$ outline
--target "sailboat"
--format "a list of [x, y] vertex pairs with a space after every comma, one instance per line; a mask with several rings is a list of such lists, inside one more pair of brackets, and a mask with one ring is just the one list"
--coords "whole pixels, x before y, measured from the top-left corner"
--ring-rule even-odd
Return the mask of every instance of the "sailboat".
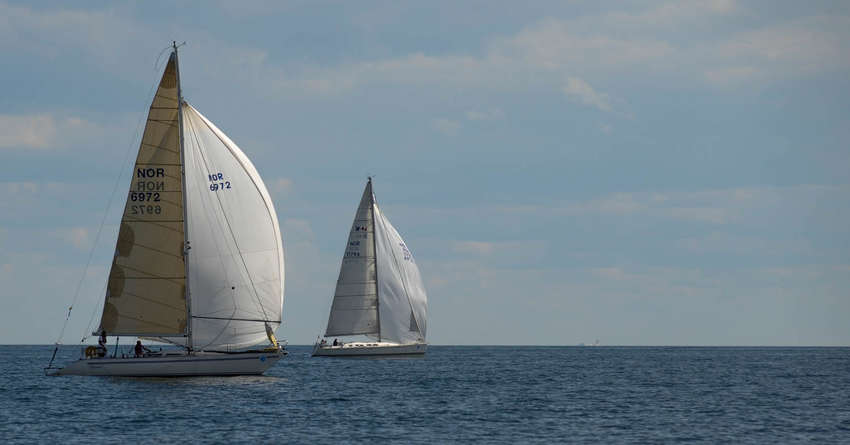
[[[334, 337], [334, 342], [330, 343], [325, 339], [315, 342], [312, 356], [366, 356], [425, 355], [426, 349], [427, 297], [418, 267], [409, 248], [378, 206], [373, 192], [371, 176], [364, 191], [352, 225], [343, 258], [324, 337]], [[348, 342], [340, 341], [340, 337], [364, 336], [369, 340]]]
[[176, 43], [173, 49], [152, 102], [133, 171], [108, 280], [100, 324], [95, 334], [123, 337], [136, 337], [174, 344], [181, 347], [132, 357], [118, 353], [118, 345], [111, 355], [103, 348], [87, 347], [84, 356], [62, 368], [47, 367], [48, 375], [171, 376], [261, 374], [288, 353], [273, 333], [281, 322], [284, 284], [284, 256], [278, 220], [269, 193], [253, 164], [232, 140], [182, 98]]

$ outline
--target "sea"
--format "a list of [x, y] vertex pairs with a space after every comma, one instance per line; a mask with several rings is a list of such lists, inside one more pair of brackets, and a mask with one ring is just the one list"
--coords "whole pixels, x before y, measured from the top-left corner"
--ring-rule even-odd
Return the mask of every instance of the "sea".
[[[850, 348], [722, 347], [596, 347], [430, 346], [425, 358], [385, 359], [310, 358], [308, 346], [288, 346], [290, 354], [262, 376], [173, 378], [49, 377], [42, 372], [52, 354], [53, 346], [0, 346], [0, 443], [373, 443], [708, 443], [850, 443]], [[56, 361], [61, 364], [79, 357], [79, 347], [62, 347]]]

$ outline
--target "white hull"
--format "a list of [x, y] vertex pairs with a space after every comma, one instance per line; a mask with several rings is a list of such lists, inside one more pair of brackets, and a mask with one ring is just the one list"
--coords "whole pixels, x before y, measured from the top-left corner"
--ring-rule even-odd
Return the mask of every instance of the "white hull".
[[423, 356], [427, 349], [427, 344], [423, 343], [402, 344], [390, 343], [381, 343], [353, 342], [339, 346], [315, 344], [313, 349], [312, 356], [348, 357], [381, 356]]
[[228, 353], [200, 352], [189, 355], [182, 353], [175, 353], [136, 358], [104, 358], [80, 359], [63, 368], [48, 373], [52, 375], [120, 376], [150, 377], [197, 376], [253, 375], [260, 375], [286, 355], [286, 351], [272, 351], [268, 352], [250, 352]]

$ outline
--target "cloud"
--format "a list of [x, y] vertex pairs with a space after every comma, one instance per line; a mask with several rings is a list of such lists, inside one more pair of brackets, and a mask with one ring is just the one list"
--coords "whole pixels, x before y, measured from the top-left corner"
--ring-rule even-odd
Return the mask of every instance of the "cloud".
[[729, 15], [740, 9], [737, 3], [733, 0], [684, 0], [664, 3], [654, 8], [634, 13], [618, 11], [608, 13], [591, 19], [598, 25], [603, 24], [607, 26], [626, 27], [657, 27], [662, 26], [669, 27], [677, 25], [686, 25], [698, 20], [704, 20], [708, 17]]
[[61, 240], [77, 249], [84, 250], [90, 246], [91, 242], [89, 231], [86, 227], [73, 227], [71, 228], [62, 228], [53, 230], [50, 235]]
[[57, 117], [50, 113], [26, 115], [16, 115], [0, 114], [0, 149], [52, 149], [64, 147], [78, 141], [82, 138], [93, 137], [92, 133], [98, 129], [97, 125], [77, 117]]
[[581, 79], [576, 77], [568, 77], [566, 86], [562, 87], [562, 92], [569, 97], [577, 100], [586, 105], [594, 107], [602, 111], [611, 112], [611, 107], [606, 94], [595, 91], [588, 83]]
[[467, 120], [474, 121], [482, 121], [502, 119], [505, 115], [503, 111], [499, 108], [491, 108], [484, 111], [480, 111], [470, 110], [465, 112], [465, 116]]
[[448, 136], [453, 136], [457, 135], [462, 125], [458, 122], [444, 118], [438, 118], [433, 120], [432, 121], [432, 127], [438, 132]]
[[[515, 241], [454, 241], [450, 243], [450, 249], [443, 249], [445, 252], [449, 250], [466, 258], [473, 257], [482, 264], [499, 265], [506, 266], [510, 264], [522, 267], [527, 267], [540, 261], [546, 254], [548, 242], [539, 240], [517, 240]], [[432, 241], [424, 244], [432, 246], [444, 244], [439, 241]]]
[[493, 243], [476, 241], [464, 241], [460, 242], [456, 242], [453, 247], [453, 251], [460, 253], [469, 253], [479, 255], [488, 255], [494, 252], [496, 248]]
[[310, 223], [308, 220], [295, 218], [287, 218], [283, 221], [282, 230], [286, 235], [286, 238], [291, 241], [298, 242], [305, 241], [312, 242], [315, 238], [315, 236]]
[[25, 115], [21, 116], [9, 115], [0, 115], [0, 148], [30, 148], [41, 149], [49, 147], [53, 141], [56, 131], [56, 124], [54, 119], [51, 115], [42, 114], [38, 115]]
[[293, 180], [289, 178], [278, 178], [272, 182], [272, 187], [275, 192], [277, 192], [283, 196], [287, 196], [292, 193], [293, 189]]
[[705, 78], [709, 83], [720, 86], [729, 86], [751, 80], [760, 74], [757, 69], [751, 66], [744, 66], [742, 67], [731, 67], [709, 70], [704, 73]]

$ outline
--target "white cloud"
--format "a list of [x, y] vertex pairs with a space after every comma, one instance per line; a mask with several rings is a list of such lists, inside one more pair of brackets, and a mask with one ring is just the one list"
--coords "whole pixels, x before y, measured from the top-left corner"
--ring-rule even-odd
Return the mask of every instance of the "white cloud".
[[64, 147], [83, 138], [94, 137], [93, 132], [99, 129], [96, 125], [78, 117], [63, 117], [59, 118], [49, 113], [27, 115], [16, 115], [0, 114], [0, 149], [52, 149]]
[[479, 255], [489, 255], [495, 251], [495, 246], [493, 243], [477, 241], [464, 241], [460, 242], [456, 242], [453, 247], [453, 251], [460, 253], [469, 253]]
[[24, 115], [20, 116], [12, 115], [0, 115], [0, 148], [32, 148], [41, 149], [49, 147], [53, 141], [56, 131], [56, 124], [54, 119], [51, 115], [43, 114], [36, 115]]
[[433, 120], [432, 121], [432, 127], [438, 132], [448, 136], [453, 136], [457, 135], [461, 127], [460, 123], [449, 119], [443, 118], [438, 118]]
[[293, 190], [293, 180], [289, 178], [278, 178], [272, 182], [273, 190], [284, 196], [291, 194]]
[[742, 67], [729, 67], [709, 70], [704, 73], [705, 78], [709, 83], [720, 86], [729, 86], [751, 80], [760, 74], [757, 69], [751, 66], [744, 66]]
[[30, 181], [23, 181], [21, 182], [0, 182], [0, 194], [7, 196], [18, 196], [24, 194], [34, 194], [38, 192], [40, 188], [38, 183]]
[[72, 246], [78, 249], [84, 250], [91, 246], [90, 234], [88, 229], [84, 227], [73, 227], [71, 228], [62, 228], [53, 230], [50, 234], [54, 237], [59, 239]]
[[303, 241], [312, 242], [315, 238], [315, 236], [310, 223], [308, 220], [295, 218], [287, 218], [283, 221], [282, 228], [286, 239], [290, 241], [299, 242]]
[[596, 91], [585, 81], [576, 77], [568, 77], [566, 85], [562, 87], [562, 92], [569, 97], [578, 100], [582, 103], [596, 108], [602, 111], [611, 112], [611, 107], [607, 95]]
[[479, 121], [496, 120], [504, 118], [505, 114], [500, 108], [491, 108], [484, 111], [480, 111], [470, 110], [465, 112], [465, 116], [467, 120], [474, 121]]
[[680, 25], [690, 24], [698, 20], [703, 20], [713, 15], [725, 16], [734, 12], [740, 8], [734, 0], [682, 0], [664, 3], [655, 8], [633, 13], [617, 11], [605, 14], [600, 17], [589, 18], [597, 25], [602, 24], [609, 26], [624, 27], [652, 27]]

